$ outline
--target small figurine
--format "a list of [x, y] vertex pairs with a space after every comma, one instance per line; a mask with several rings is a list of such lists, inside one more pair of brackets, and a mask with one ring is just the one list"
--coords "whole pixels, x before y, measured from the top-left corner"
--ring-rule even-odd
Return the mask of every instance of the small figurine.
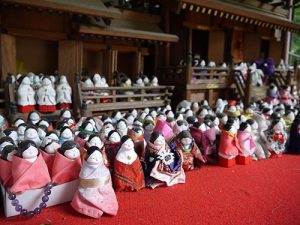
[[41, 119], [41, 116], [39, 112], [37, 111], [31, 111], [28, 115], [27, 123], [30, 125], [36, 126]]
[[146, 148], [145, 162], [146, 166], [145, 172], [146, 186], [148, 187], [155, 188], [159, 186], [170, 186], [181, 183], [185, 183], [185, 175], [184, 171], [182, 167], [183, 159], [181, 153], [177, 151], [171, 151], [169, 147], [166, 143], [164, 136], [159, 132], [154, 131], [151, 136]]
[[85, 88], [95, 87], [94, 86], [94, 85], [92, 81], [89, 77], [87, 77], [83, 79], [81, 83], [81, 86]]
[[52, 168], [52, 182], [56, 184], [57, 185], [64, 183], [69, 182], [73, 180], [78, 179], [80, 170], [82, 165], [80, 154], [80, 149], [78, 145], [73, 141], [65, 141], [55, 155], [55, 157]]
[[71, 203], [71, 206], [78, 212], [91, 217], [96, 218], [100, 218], [104, 212], [105, 214], [116, 215], [118, 210], [118, 203], [112, 185], [110, 172], [103, 162], [103, 153], [98, 147], [94, 146], [88, 149], [79, 175], [80, 179], [78, 190], [75, 194]]
[[51, 80], [47, 77], [45, 76], [42, 81], [42, 86], [38, 89], [37, 94], [37, 103], [39, 107], [39, 112], [46, 113], [51, 113], [56, 111], [56, 92], [52, 85]]
[[256, 145], [253, 139], [251, 131], [251, 125], [246, 122], [244, 122], [240, 124], [240, 128], [238, 131], [237, 135], [239, 143], [240, 146], [242, 151], [237, 157], [237, 164], [247, 165], [251, 163], [252, 159], [252, 155], [254, 154]]
[[41, 151], [40, 151], [43, 157], [45, 162], [46, 162], [48, 169], [48, 170], [51, 176], [51, 174], [56, 152], [60, 149], [61, 145], [56, 141], [49, 138], [46, 138], [44, 143], [44, 140], [43, 143], [44, 145], [40, 147]]
[[286, 105], [292, 105], [292, 98], [293, 98], [290, 92], [291, 90], [292, 89], [288, 86], [282, 86], [282, 87], [279, 92], [280, 98], [280, 102]]
[[121, 137], [125, 135], [127, 135], [128, 129], [127, 123], [125, 119], [122, 119], [118, 120], [116, 125], [118, 133], [119, 132], [121, 136]]
[[124, 118], [126, 121], [129, 129], [131, 129], [135, 118], [134, 117], [132, 114], [128, 113], [127, 113]]
[[114, 130], [114, 127], [112, 123], [110, 122], [105, 122], [100, 132], [100, 136], [101, 140], [105, 143], [107, 139], [108, 135], [110, 131]]
[[30, 140], [24, 140], [23, 142], [19, 143], [18, 150], [17, 154], [13, 156], [12, 163], [12, 170], [13, 184], [9, 190], [14, 193], [20, 194], [28, 190], [36, 189], [41, 188], [47, 185], [51, 181], [47, 166], [41, 154], [39, 154], [38, 150], [34, 142]]
[[15, 145], [19, 144], [18, 143], [18, 134], [16, 129], [12, 128], [8, 128], [3, 131], [3, 135], [8, 137], [12, 138], [12, 141], [13, 139]]
[[37, 147], [41, 147], [40, 146], [42, 142], [40, 138], [39, 137], [38, 132], [36, 128], [32, 126], [27, 126], [27, 128], [25, 130], [24, 136], [24, 140], [30, 140], [34, 142]]
[[142, 78], [140, 77], [139, 77], [134, 81], [136, 82], [132, 85], [135, 87], [144, 87], [145, 85]]
[[150, 86], [159, 86], [158, 81], [158, 79], [155, 75], [150, 82]]
[[146, 142], [148, 142], [153, 131], [155, 126], [154, 127], [154, 122], [151, 120], [145, 120], [143, 125], [144, 131], [144, 137]]
[[128, 135], [130, 136], [134, 143], [134, 148], [140, 159], [143, 159], [145, 155], [145, 151], [146, 143], [144, 137], [144, 133], [142, 128], [140, 128], [134, 127], [128, 131]]
[[121, 145], [114, 162], [114, 175], [113, 179], [114, 187], [116, 191], [132, 191], [136, 190], [137, 191], [145, 187], [144, 175], [141, 163], [137, 154], [135, 151], [134, 146], [133, 140], [128, 135], [124, 135], [121, 140]]
[[67, 80], [66, 76], [60, 76], [59, 84], [58, 84], [56, 88], [56, 92], [57, 96], [56, 97], [56, 101], [58, 105], [59, 109], [61, 109], [70, 108], [70, 107], [72, 103], [72, 89]]
[[183, 155], [183, 167], [184, 171], [193, 170], [195, 166], [196, 167], [200, 167], [201, 165], [202, 164], [206, 162], [203, 157], [199, 149], [189, 131], [184, 130], [177, 135], [175, 144], [177, 150]]
[[279, 104], [279, 92], [277, 86], [272, 83], [273, 84], [270, 84], [267, 90], [265, 101], [273, 105], [274, 106], [278, 104]]
[[24, 77], [20, 77], [18, 80], [19, 85], [17, 89], [17, 97], [18, 111], [21, 113], [28, 113], [34, 110], [35, 110], [36, 101], [35, 100], [35, 92], [31, 86], [30, 79], [26, 76], [22, 76]]
[[108, 133], [108, 137], [106, 142], [105, 143], [105, 148], [106, 154], [108, 157], [110, 169], [110, 171], [113, 171], [114, 169], [114, 161], [117, 154], [121, 145], [121, 137], [118, 131], [114, 130], [112, 130]]
[[18, 128], [17, 127], [21, 124], [26, 122], [22, 119], [22, 118], [19, 118], [15, 119], [12, 125], [12, 127]]
[[3, 148], [0, 159], [0, 178], [2, 185], [6, 188], [11, 187], [13, 183], [12, 174], [12, 161], [13, 155], [14, 155], [18, 152], [18, 148], [16, 146], [12, 145], [7, 145], [7, 146]]
[[21, 123], [23, 124], [20, 124], [17, 128], [18, 142], [20, 142], [24, 140], [24, 136], [26, 128], [27, 128], [27, 124], [25, 123]]
[[48, 127], [47, 127], [44, 125], [39, 125], [37, 128], [38, 135], [41, 141], [42, 140], [45, 138], [45, 137], [48, 131]]
[[285, 149], [285, 144], [287, 140], [287, 135], [283, 125], [282, 121], [278, 120], [274, 120], [267, 131], [265, 131], [267, 139], [267, 148], [270, 153], [271, 153], [271, 157], [274, 158], [281, 157], [283, 152]]
[[237, 127], [236, 127], [234, 119], [229, 119], [224, 127], [224, 128], [221, 133], [220, 145], [219, 148], [219, 162], [220, 166], [227, 167], [231, 167], [235, 165], [236, 163], [236, 156], [243, 152], [239, 144], [237, 136]]
[[60, 130], [60, 132], [59, 143], [62, 144], [66, 141], [70, 141], [74, 140], [74, 136], [72, 131], [69, 127], [65, 126], [66, 127], [62, 127]]

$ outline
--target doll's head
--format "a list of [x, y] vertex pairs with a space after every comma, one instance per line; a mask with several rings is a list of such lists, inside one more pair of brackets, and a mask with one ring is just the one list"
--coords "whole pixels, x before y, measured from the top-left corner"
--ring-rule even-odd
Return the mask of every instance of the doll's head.
[[151, 120], [145, 120], [144, 123], [143, 128], [148, 131], [153, 131], [154, 127], [154, 122]]
[[87, 120], [85, 120], [80, 127], [80, 130], [87, 132], [94, 132], [94, 127], [92, 123]]
[[125, 119], [121, 119], [117, 121], [117, 125], [116, 125], [118, 130], [128, 129], [127, 128], [127, 123]]
[[31, 111], [28, 115], [28, 121], [34, 125], [36, 125], [41, 119], [40, 113], [37, 111]]
[[256, 121], [252, 119], [248, 119], [246, 122], [251, 126], [251, 130], [255, 131], [256, 130], [258, 129], [258, 125]]
[[194, 115], [193, 111], [191, 109], [187, 109], [184, 114], [185, 114], [185, 118], [187, 118]]
[[111, 130], [114, 130], [114, 127], [112, 123], [110, 122], [105, 122], [103, 125], [101, 132], [102, 133], [106, 134], [107, 136], [108, 134]]
[[73, 134], [72, 130], [68, 127], [63, 127], [62, 129], [61, 127], [60, 133], [60, 137], [65, 139], [68, 140], [72, 139], [73, 138]]
[[292, 110], [288, 110], [285, 112], [285, 116], [291, 121], [294, 121], [295, 117], [295, 115], [293, 111]]
[[47, 140], [46, 138], [45, 144], [41, 149], [49, 154], [55, 154], [58, 150], [59, 148], [60, 150], [61, 146], [58, 142], [58, 141], [53, 140], [49, 138]]
[[45, 137], [46, 138], [53, 139], [51, 140], [59, 141], [59, 139], [58, 134], [54, 131], [50, 131], [49, 133], [48, 131]]
[[227, 122], [224, 126], [224, 130], [232, 133], [235, 134], [237, 133], [237, 127], [235, 125], [235, 119], [231, 118], [229, 118]]
[[139, 114], [139, 116], [143, 121], [147, 115], [144, 111], [141, 111]]
[[108, 134], [108, 140], [112, 143], [117, 143], [121, 141], [121, 136], [118, 131], [114, 130], [111, 130]]
[[38, 126], [42, 125], [47, 127], [47, 130], [50, 126], [50, 124], [46, 119], [42, 119], [37, 123], [37, 127]]
[[207, 127], [205, 123], [201, 122], [196, 122], [193, 124], [193, 128], [194, 127], [198, 128], [201, 132], [205, 132], [207, 129]]
[[61, 75], [59, 79], [59, 84], [68, 84], [67, 77], [65, 75]]
[[17, 130], [18, 136], [24, 136], [25, 131], [27, 127], [27, 124], [25, 123], [20, 124], [18, 125]]
[[92, 117], [87, 117], [85, 121], [90, 122], [93, 126], [95, 130], [96, 128], [96, 122], [94, 118]]
[[135, 119], [137, 117], [138, 113], [136, 109], [131, 109], [130, 108], [129, 113], [133, 115]]
[[185, 119], [184, 118], [182, 114], [180, 113], [176, 113], [175, 118], [176, 121], [181, 120]]
[[93, 77], [93, 81], [96, 85], [96, 83], [100, 83], [101, 82], [101, 78], [100, 74], [96, 73], [96, 75], [95, 73]]
[[47, 127], [44, 125], [39, 125], [37, 129], [38, 135], [41, 140], [43, 140], [43, 137], [44, 139], [48, 131], [48, 127]]
[[150, 143], [152, 143], [157, 146], [163, 146], [161, 145], [165, 144], [165, 140], [163, 134], [157, 131], [154, 131], [154, 133], [153, 131], [149, 140]]
[[121, 145], [120, 150], [131, 151], [133, 150], [134, 152], [134, 143], [132, 139], [129, 135], [126, 135], [122, 137], [121, 140]]
[[240, 125], [239, 129], [240, 131], [244, 131], [248, 133], [252, 132], [251, 131], [251, 127], [250, 124], [246, 122], [242, 122]]
[[154, 76], [151, 81], [152, 82], [150, 82], [152, 86], [158, 86], [158, 78], [155, 76]]
[[134, 120], [134, 116], [132, 114], [128, 113], [127, 113], [124, 118], [126, 120], [127, 124], [132, 125]]
[[89, 165], [96, 166], [96, 167], [100, 165], [101, 164], [103, 164], [103, 157], [102, 153], [103, 154], [100, 149], [96, 146], [92, 146], [88, 148], [87, 151], [85, 158], [85, 160]]
[[142, 127], [143, 125], [143, 119], [142, 121], [141, 117], [136, 117], [134, 120], [133, 125], [137, 127]]
[[48, 86], [52, 84], [52, 82], [50, 78], [51, 77], [45, 76], [44, 76], [42, 80], [42, 85], [44, 86]]
[[18, 134], [16, 129], [12, 128], [8, 128], [4, 130], [3, 133], [4, 136], [7, 136], [12, 138], [15, 144], [17, 144], [18, 138]]
[[208, 111], [206, 107], [201, 107], [203, 108], [200, 108], [198, 112], [198, 116], [201, 118], [204, 118], [208, 113]]
[[143, 136], [144, 133], [142, 128], [140, 127], [133, 127], [129, 132], [135, 135], [136, 136], [140, 137]]
[[24, 139], [27, 140], [34, 140], [39, 138], [38, 132], [36, 128], [32, 126], [27, 126], [26, 130], [25, 128]]
[[272, 129], [276, 132], [283, 132], [284, 130], [284, 126], [281, 120], [273, 120], [270, 127]]
[[74, 141], [65, 141], [62, 145], [60, 149], [59, 148], [59, 153], [60, 153], [69, 159], [71, 159], [73, 160], [79, 157], [80, 156], [80, 152], [79, 147]]
[[36, 145], [33, 141], [29, 140], [25, 140], [18, 144], [18, 150], [17, 155], [22, 158], [28, 161], [33, 162], [35, 161], [38, 155], [38, 150]]
[[165, 113], [166, 117], [169, 118], [174, 118], [175, 117], [174, 113], [170, 110], [167, 110]]
[[71, 111], [68, 109], [64, 109], [62, 110], [61, 110], [60, 114], [60, 118], [64, 118], [62, 119], [67, 118], [71, 118], [72, 116]]
[[146, 115], [144, 120], [152, 120], [154, 122], [155, 119], [154, 118], [152, 115], [148, 114], [149, 115]]
[[13, 139], [7, 136], [3, 136], [5, 137], [0, 138], [0, 155], [2, 151], [5, 146], [10, 145], [14, 145], [14, 143]]
[[25, 122], [22, 118], [18, 118], [13, 122], [13, 126], [16, 127], [20, 126], [18, 125], [25, 123]]
[[157, 113], [156, 110], [152, 110], [151, 109], [150, 114], [152, 117], [153, 118], [155, 119], [157, 117]]
[[199, 109], [200, 107], [198, 102], [192, 102], [191, 107], [192, 110], [195, 114]]
[[12, 159], [13, 155], [14, 155], [18, 152], [18, 148], [16, 146], [12, 145], [8, 145], [4, 147], [1, 153], [1, 158], [4, 160], [8, 161], [12, 161]]
[[188, 118], [187, 116], [187, 121], [190, 126], [194, 125], [192, 124], [198, 121], [198, 119], [194, 116], [189, 116]]
[[177, 137], [177, 138], [183, 146], [190, 146], [192, 144], [193, 140], [192, 136], [189, 131], [185, 130], [185, 131], [180, 132]]
[[104, 144], [103, 143], [100, 138], [101, 137], [96, 134], [92, 134], [91, 136], [90, 134], [88, 141], [86, 143], [88, 147], [95, 146], [96, 146], [100, 149], [102, 148]]
[[163, 113], [159, 113], [157, 117], [159, 120], [166, 121], [167, 118], [165, 114]]

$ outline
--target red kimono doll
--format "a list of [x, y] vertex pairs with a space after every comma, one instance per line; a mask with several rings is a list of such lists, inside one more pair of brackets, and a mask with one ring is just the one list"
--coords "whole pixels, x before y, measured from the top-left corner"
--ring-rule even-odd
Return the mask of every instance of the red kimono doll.
[[145, 157], [145, 145], [144, 134], [143, 129], [138, 127], [135, 127], [128, 131], [128, 134], [132, 139], [134, 143], [134, 148], [140, 159]]
[[11, 187], [12, 183], [13, 185], [12, 170], [12, 161], [13, 155], [17, 153], [18, 150], [16, 146], [12, 145], [7, 145], [3, 150], [1, 154], [0, 161], [0, 179], [2, 183], [5, 188]]
[[137, 191], [145, 187], [144, 175], [141, 163], [137, 154], [135, 151], [133, 141], [130, 136], [126, 135], [122, 137], [121, 146], [116, 156], [114, 164], [114, 174], [113, 179], [114, 183], [114, 187], [116, 191], [132, 191], [136, 190]]
[[52, 182], [57, 185], [72, 181], [73, 180], [78, 179], [80, 170], [82, 165], [82, 161], [81, 160], [79, 146], [73, 141], [65, 141], [57, 152], [53, 163], [52, 172]]
[[[182, 131], [177, 135], [176, 140], [176, 149], [183, 154], [183, 168], [185, 171], [192, 170], [196, 167], [200, 167], [201, 165], [202, 164], [206, 162], [203, 157], [199, 149], [189, 131]], [[172, 149], [172, 145], [171, 143], [171, 147]]]
[[12, 163], [12, 171], [13, 183], [10, 190], [14, 193], [22, 193], [28, 190], [36, 189], [41, 188], [47, 185], [51, 181], [47, 166], [41, 154], [39, 154], [38, 150], [34, 142], [30, 140], [25, 140], [19, 144], [17, 154], [13, 156]]
[[114, 164], [115, 158], [118, 152], [121, 145], [121, 137], [117, 130], [113, 130], [109, 132], [106, 143], [105, 144], [105, 151], [108, 158], [109, 164], [110, 165], [109, 167], [112, 174], [114, 170]]
[[234, 123], [234, 119], [229, 119], [224, 127], [224, 128], [221, 133], [219, 151], [219, 162], [220, 166], [227, 167], [231, 167], [235, 165], [236, 163], [236, 156], [238, 156], [242, 152], [237, 136], [237, 129]]

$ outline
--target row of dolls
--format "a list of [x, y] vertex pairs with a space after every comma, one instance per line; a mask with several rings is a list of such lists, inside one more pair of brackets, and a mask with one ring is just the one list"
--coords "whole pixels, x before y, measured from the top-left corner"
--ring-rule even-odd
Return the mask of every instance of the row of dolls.
[[[32, 111], [36, 109], [40, 112], [45, 113], [51, 113], [56, 111], [58, 106], [59, 109], [65, 108], [69, 108], [72, 103], [72, 89], [67, 80], [66, 76], [61, 75], [59, 78], [57, 86], [54, 80], [49, 76], [42, 76], [40, 79], [39, 76], [34, 76], [33, 84], [29, 76], [21, 76], [17, 81], [18, 84], [16, 90], [17, 96], [16, 94], [18, 109], [18, 111], [22, 113], [27, 113]], [[38, 85], [34, 82], [38, 79]]]
[[268, 88], [266, 92], [266, 98], [263, 100], [273, 105], [274, 106], [280, 104], [278, 103], [282, 103], [286, 105], [295, 106], [297, 103], [298, 99], [295, 98], [291, 93], [291, 87], [289, 86], [282, 86], [279, 91], [278, 88], [275, 84], [271, 83]]

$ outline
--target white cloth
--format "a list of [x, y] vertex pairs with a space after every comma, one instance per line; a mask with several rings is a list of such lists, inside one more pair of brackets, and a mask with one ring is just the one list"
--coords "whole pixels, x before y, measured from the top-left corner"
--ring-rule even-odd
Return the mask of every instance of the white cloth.
[[35, 92], [31, 86], [26, 84], [20, 84], [20, 85], [17, 91], [17, 104], [21, 106], [34, 105], [36, 104], [35, 97]]
[[50, 84], [51, 85], [46, 85], [39, 88], [37, 92], [37, 101], [38, 105], [56, 105], [56, 92], [52, 85]]

